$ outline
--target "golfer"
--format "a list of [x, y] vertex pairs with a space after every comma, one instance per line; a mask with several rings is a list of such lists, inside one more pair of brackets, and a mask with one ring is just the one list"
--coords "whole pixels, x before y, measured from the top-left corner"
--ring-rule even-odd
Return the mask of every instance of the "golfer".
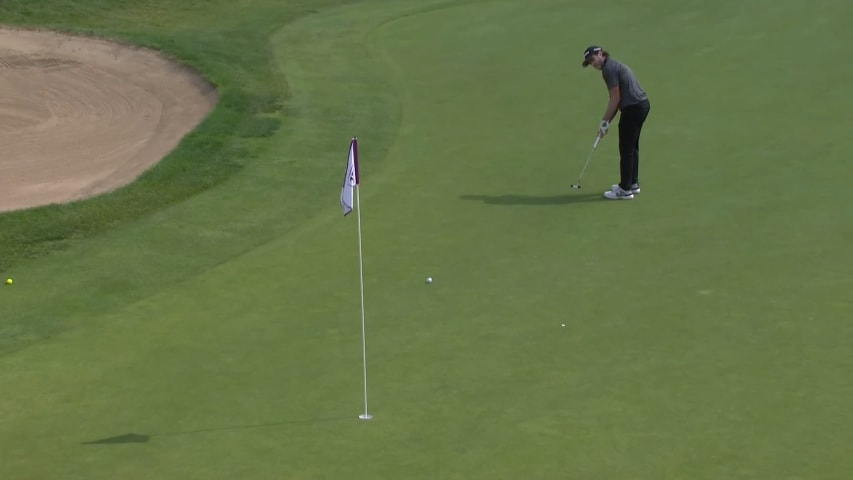
[[601, 72], [608, 91], [610, 99], [599, 127], [599, 135], [603, 137], [608, 131], [610, 124], [617, 112], [621, 111], [619, 122], [620, 182], [604, 193], [604, 197], [610, 199], [631, 199], [640, 192], [638, 171], [639, 163], [639, 140], [642, 127], [650, 110], [650, 105], [646, 94], [640, 86], [632, 70], [626, 65], [610, 57], [610, 53], [598, 46], [590, 46], [584, 52], [583, 68], [590, 65]]

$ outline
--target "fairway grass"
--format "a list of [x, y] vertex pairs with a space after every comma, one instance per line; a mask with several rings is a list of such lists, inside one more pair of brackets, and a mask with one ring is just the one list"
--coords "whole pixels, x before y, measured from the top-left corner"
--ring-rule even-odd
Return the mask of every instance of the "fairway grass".
[[[230, 25], [234, 39], [251, 30], [268, 50], [269, 78], [287, 91], [280, 98], [278, 131], [237, 144], [255, 154], [213, 186], [69, 243], [66, 249], [15, 263], [13, 287], [0, 287], [0, 478], [575, 479], [846, 479], [853, 468], [851, 309], [850, 193], [837, 184], [847, 174], [848, 125], [834, 116], [852, 105], [837, 89], [853, 80], [852, 67], [839, 61], [851, 39], [845, 21], [853, 12], [846, 2], [827, 2], [819, 9], [793, 1], [597, 3], [533, 0], [472, 2], [374, 1], [325, 6], [277, 25], [279, 2], [259, 2], [256, 10], [218, 6], [232, 16], [188, 13], [213, 2], [191, 2], [159, 42], [182, 37], [181, 53], [226, 92], [233, 87], [216, 49], [190, 50], [193, 34], [221, 46], [214, 26]], [[616, 136], [604, 138], [578, 192], [569, 189], [590, 147], [607, 95], [599, 73], [580, 68], [580, 52], [590, 43], [602, 44], [636, 72], [653, 105], [642, 139], [641, 192], [631, 203], [600, 199], [618, 173]], [[369, 407], [373, 421], [358, 421], [363, 405], [356, 217], [341, 218], [337, 200], [350, 136], [359, 136]], [[105, 32], [122, 31], [108, 21], [132, 22], [128, 13], [100, 23]], [[236, 116], [221, 127], [247, 128]]]

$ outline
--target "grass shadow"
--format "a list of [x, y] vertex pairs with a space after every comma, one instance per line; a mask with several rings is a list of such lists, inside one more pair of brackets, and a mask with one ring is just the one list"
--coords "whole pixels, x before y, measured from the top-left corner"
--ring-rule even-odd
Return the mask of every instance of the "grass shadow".
[[492, 205], [515, 206], [521, 205], [532, 206], [543, 206], [566, 205], [578, 203], [593, 202], [601, 201], [601, 194], [597, 193], [565, 193], [567, 194], [541, 196], [533, 195], [512, 194], [492, 195], [460, 195], [459, 198], [463, 200], [478, 201]]
[[84, 445], [107, 445], [148, 443], [153, 437], [162, 437], [211, 433], [225, 431], [243, 430], [300, 425], [311, 425], [320, 423], [335, 422], [347, 420], [352, 420], [358, 417], [348, 416], [346, 417], [334, 417], [304, 420], [274, 422], [257, 424], [237, 425], [205, 428], [190, 430], [149, 434], [128, 433], [96, 440], [81, 442]]
[[150, 440], [152, 436], [143, 434], [128, 433], [120, 435], [81, 443], [85, 445], [100, 445], [119, 444], [142, 443], [146, 443]]

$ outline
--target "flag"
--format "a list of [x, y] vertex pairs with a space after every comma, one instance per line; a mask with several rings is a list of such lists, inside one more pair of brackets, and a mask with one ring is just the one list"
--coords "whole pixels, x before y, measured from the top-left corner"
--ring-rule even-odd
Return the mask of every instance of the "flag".
[[358, 203], [358, 195], [357, 190], [359, 183], [359, 178], [357, 152], [357, 138], [353, 137], [351, 141], [340, 198], [340, 203], [344, 217], [357, 208], [359, 274], [360, 278], [361, 311], [363, 367], [364, 397], [364, 413], [358, 416], [363, 420], [369, 420], [374, 417], [368, 412], [367, 393], [367, 365], [365, 333], [364, 285], [360, 207]]
[[359, 183], [357, 152], [357, 138], [353, 137], [351, 141], [349, 151], [345, 174], [340, 197], [340, 202], [344, 217], [353, 210], [353, 195], [354, 189]]

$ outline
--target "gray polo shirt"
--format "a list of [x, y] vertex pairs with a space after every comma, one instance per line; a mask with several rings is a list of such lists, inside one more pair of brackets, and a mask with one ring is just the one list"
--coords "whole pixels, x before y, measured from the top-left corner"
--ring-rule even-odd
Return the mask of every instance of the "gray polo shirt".
[[619, 85], [621, 98], [619, 108], [621, 110], [626, 107], [640, 103], [647, 100], [647, 96], [640, 86], [632, 70], [626, 65], [618, 61], [608, 57], [602, 67], [602, 76], [609, 90]]

